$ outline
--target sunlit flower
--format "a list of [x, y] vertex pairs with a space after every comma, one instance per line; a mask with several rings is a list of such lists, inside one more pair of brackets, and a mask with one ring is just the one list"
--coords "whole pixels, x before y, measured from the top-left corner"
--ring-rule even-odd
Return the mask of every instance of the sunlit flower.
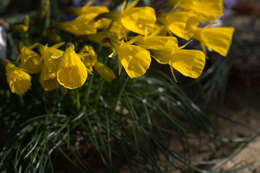
[[16, 94], [20, 95], [26, 92], [31, 86], [31, 76], [27, 73], [21, 68], [14, 66], [16, 65], [11, 64], [7, 64], [6, 67], [7, 82], [8, 82], [11, 92]]
[[202, 51], [198, 50], [191, 50], [183, 49], [180, 47], [178, 47], [178, 43], [176, 38], [174, 37], [162, 36], [152, 36], [148, 37], [143, 37], [137, 40], [136, 43], [141, 46], [151, 50], [152, 54], [152, 57], [158, 62], [162, 64], [169, 64], [171, 68], [175, 69], [181, 73], [185, 76], [193, 78], [196, 78], [200, 76], [203, 70], [204, 69], [206, 56], [205, 55]]
[[80, 50], [79, 54], [83, 63], [88, 67], [92, 67], [96, 64], [97, 60], [97, 57], [95, 52], [93, 48], [93, 47], [86, 45]]
[[74, 13], [78, 16], [82, 15], [87, 14], [93, 17], [93, 16], [95, 17], [103, 13], [108, 13], [109, 11], [107, 7], [105, 6], [91, 6], [88, 4], [85, 5], [85, 6], [78, 8], [74, 8], [72, 9], [73, 13]]
[[62, 42], [49, 47], [47, 46], [49, 45], [42, 46], [40, 49], [41, 55], [44, 61], [44, 66], [43, 64], [42, 70], [40, 76], [40, 83], [42, 87], [45, 91], [50, 91], [55, 89], [58, 87], [57, 76], [58, 67], [62, 56], [63, 56], [64, 52], [63, 51], [58, 49], [60, 47], [65, 43], [63, 42]]
[[57, 25], [59, 28], [72, 33], [76, 35], [84, 35], [93, 34], [97, 32], [97, 29], [104, 29], [109, 27], [111, 22], [111, 19], [104, 18], [98, 19], [96, 19], [96, 17], [104, 13], [108, 13], [109, 11], [107, 7], [103, 6], [90, 6], [90, 3], [87, 3], [86, 5], [80, 8], [73, 8], [72, 11], [78, 16], [75, 20], [66, 22], [60, 23]]
[[210, 20], [215, 20], [219, 17], [223, 15], [223, 10], [222, 12], [223, 6], [223, 0], [173, 0], [169, 1], [176, 7], [181, 8], [185, 10], [188, 10], [196, 14], [201, 22], [206, 22]]
[[63, 22], [58, 24], [57, 27], [61, 29], [72, 33], [76, 35], [83, 35], [92, 34], [96, 33], [97, 29], [94, 19], [95, 17], [94, 15], [92, 16], [87, 15], [89, 14], [85, 14], [78, 17], [74, 20], [73, 21]]
[[212, 28], [208, 27], [200, 28], [198, 26], [198, 20], [195, 18], [191, 18], [187, 25], [187, 32], [192, 33], [194, 38], [200, 42], [204, 51], [206, 46], [209, 50], [212, 50], [218, 53], [223, 56], [226, 56], [229, 50], [230, 46], [232, 42], [233, 32], [234, 34], [234, 28], [232, 27], [220, 27]]
[[101, 62], [97, 62], [94, 67], [95, 71], [97, 71], [98, 74], [105, 80], [109, 82], [111, 82], [114, 78], [115, 80], [115, 75], [112, 70], [112, 69], [106, 66], [102, 63]]
[[155, 23], [157, 19], [156, 18], [155, 12], [153, 8], [149, 7], [136, 7], [132, 8], [129, 8], [122, 12], [120, 19], [121, 23], [127, 30], [143, 35], [149, 34], [158, 29], [157, 25]]
[[134, 0], [127, 8], [125, 8], [126, 4], [123, 4], [122, 10], [118, 12], [114, 12], [110, 13], [110, 17], [112, 18], [114, 22], [112, 25], [110, 32], [115, 32], [122, 38], [126, 35], [127, 31], [124, 31], [124, 29], [143, 35], [147, 35], [158, 29], [158, 27], [156, 24], [156, 15], [154, 9], [150, 7], [134, 7], [138, 2], [138, 0]]
[[178, 11], [172, 10], [171, 12], [167, 13], [163, 13], [159, 16], [159, 20], [164, 26], [164, 30], [168, 32], [172, 33], [179, 37], [187, 40], [190, 39], [191, 35], [187, 35], [186, 31], [187, 23], [191, 17], [195, 16], [194, 13], [189, 12], [185, 11]]
[[118, 55], [119, 67], [123, 66], [126, 72], [130, 78], [135, 78], [144, 75], [148, 69], [150, 65], [151, 61], [150, 52], [145, 49], [139, 46], [131, 45], [127, 43], [123, 43], [116, 47], [116, 50]]
[[48, 91], [55, 90], [58, 86], [57, 78], [55, 73], [53, 73], [49, 72], [47, 67], [48, 66], [44, 65], [41, 72], [39, 82], [40, 80], [40, 83], [42, 87], [45, 91]]
[[64, 51], [57, 49], [65, 43], [63, 42], [56, 44], [50, 47], [47, 46], [49, 45], [41, 46], [40, 51], [42, 57], [44, 62], [44, 64], [47, 69], [49, 73], [52, 73], [56, 75], [56, 73], [58, 69], [58, 67], [60, 60], [64, 53]]
[[57, 77], [58, 83], [66, 88], [71, 89], [75, 89], [81, 87], [85, 82], [88, 76], [87, 70], [85, 65], [84, 64], [81, 60], [79, 55], [74, 51], [74, 46], [72, 45], [67, 47], [61, 59], [57, 73]]
[[24, 69], [27, 72], [31, 74], [34, 74], [40, 72], [42, 64], [42, 60], [40, 56], [40, 55], [35, 52], [29, 47], [27, 47], [23, 46], [20, 51], [20, 53], [18, 57], [18, 61], [20, 62], [20, 67]]

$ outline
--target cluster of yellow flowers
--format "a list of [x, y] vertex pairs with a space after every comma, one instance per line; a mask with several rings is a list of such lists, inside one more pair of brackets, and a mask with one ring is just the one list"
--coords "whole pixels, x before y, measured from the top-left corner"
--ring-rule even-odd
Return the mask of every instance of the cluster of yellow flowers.
[[[81, 87], [85, 83], [89, 73], [92, 73], [93, 67], [106, 81], [111, 81], [116, 77], [111, 69], [100, 62], [98, 62], [96, 54], [91, 46], [84, 46], [78, 54], [74, 50], [74, 45], [68, 43], [65, 51], [58, 49], [65, 43], [59, 43], [48, 48], [48, 45], [42, 46], [44, 45], [35, 44], [30, 47], [23, 46], [20, 51], [20, 53], [17, 60], [19, 61], [21, 67], [17, 67], [9, 62], [6, 66], [7, 76], [7, 80], [9, 84], [10, 88], [12, 92], [20, 95], [26, 92], [31, 86], [31, 76], [28, 74], [35, 74], [40, 73], [40, 83], [42, 87], [45, 91], [50, 91], [56, 89], [59, 85], [69, 89], [75, 89]], [[39, 47], [40, 55], [31, 49]]]
[[[214, 23], [216, 19], [222, 16], [223, 0], [170, 0], [169, 2], [173, 8], [168, 12], [160, 12], [157, 16], [155, 10], [151, 7], [135, 7], [139, 0], [134, 0], [131, 4], [127, 4], [125, 0], [122, 6], [122, 10], [110, 12], [108, 8], [104, 6], [91, 6], [91, 2], [80, 8], [75, 8], [71, 11], [79, 17], [72, 21], [57, 24], [58, 28], [102, 45], [102, 46], [111, 48], [112, 52], [108, 57], [112, 58], [117, 55], [119, 75], [123, 67], [130, 78], [134, 78], [139, 77], [145, 74], [149, 67], [151, 62], [151, 57], [155, 59], [158, 63], [169, 65], [172, 72], [175, 69], [187, 77], [196, 78], [200, 76], [204, 68], [206, 56], [206, 49], [214, 51], [225, 57], [231, 44], [234, 28], [230, 27], [209, 27]], [[88, 74], [92, 72], [92, 66], [106, 81], [112, 81], [115, 77], [113, 71], [102, 63], [97, 61], [97, 57], [94, 49], [90, 46], [83, 47], [79, 53], [75, 53], [73, 44], [67, 45], [65, 52], [58, 48], [64, 43], [60, 43], [50, 47], [40, 45], [40, 55], [32, 50], [36, 46], [26, 47], [22, 47], [18, 60], [20, 63], [20, 68], [10, 64], [6, 66], [8, 82], [13, 93], [20, 94], [26, 92], [31, 85], [31, 78], [29, 74], [40, 73], [40, 82], [43, 88], [47, 91], [55, 89], [60, 85], [70, 89], [80, 88], [86, 81]], [[198, 40], [201, 44], [202, 50], [183, 49], [189, 44], [192, 39]], [[179, 47], [177, 37], [187, 40], [187, 44]], [[204, 24], [209, 23], [204, 27], [200, 27], [199, 24]]]

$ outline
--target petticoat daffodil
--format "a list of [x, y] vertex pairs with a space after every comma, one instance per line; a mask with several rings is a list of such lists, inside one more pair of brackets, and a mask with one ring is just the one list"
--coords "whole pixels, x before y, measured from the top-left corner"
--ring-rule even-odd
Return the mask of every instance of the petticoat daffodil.
[[74, 45], [69, 45], [66, 49], [62, 57], [61, 56], [61, 61], [60, 61], [57, 73], [57, 79], [58, 83], [66, 88], [71, 89], [75, 89], [80, 87], [83, 86], [88, 76], [87, 69], [83, 62], [81, 60], [80, 55], [77, 54], [74, 50]]
[[104, 13], [108, 13], [109, 11], [109, 9], [105, 6], [91, 6], [92, 2], [88, 1], [90, 2], [88, 3], [82, 7], [78, 8], [72, 8], [72, 12], [78, 16], [85, 14], [87, 14], [91, 16], [95, 16], [95, 17], [99, 15]]
[[179, 8], [192, 12], [198, 16], [201, 22], [214, 21], [219, 17], [223, 16], [223, 0], [171, 0], [170, 3], [174, 4], [174, 8]]
[[59, 28], [72, 33], [76, 35], [84, 35], [93, 34], [97, 32], [97, 29], [105, 29], [109, 27], [111, 22], [111, 20], [107, 18], [105, 18], [97, 19], [98, 16], [104, 13], [108, 13], [109, 11], [108, 7], [102, 6], [90, 6], [93, 2], [94, 1], [89, 1], [86, 5], [80, 8], [74, 8], [73, 7], [72, 12], [78, 16], [75, 20], [72, 21], [59, 23], [57, 26]]
[[157, 29], [158, 29], [157, 25], [155, 23], [157, 19], [156, 18], [155, 12], [153, 8], [149, 7], [133, 7], [135, 8], [126, 9], [126, 10], [122, 12], [120, 19], [121, 23], [127, 30], [143, 35], [148, 35]]
[[20, 67], [24, 69], [27, 72], [31, 74], [39, 73], [41, 69], [42, 64], [42, 60], [39, 54], [38, 54], [32, 50], [32, 49], [38, 45], [39, 44], [35, 44], [30, 47], [28, 47], [22, 46], [20, 52], [20, 53], [17, 59], [20, 63]]
[[85, 67], [92, 67], [96, 64], [97, 60], [97, 56], [93, 48], [93, 47], [86, 45], [80, 50], [79, 54], [83, 63], [87, 66]]
[[162, 13], [158, 18], [161, 24], [162, 23], [164, 26], [164, 31], [172, 33], [179, 37], [187, 40], [190, 39], [191, 36], [187, 35], [186, 31], [185, 31], [187, 23], [191, 17], [194, 17], [195, 15], [194, 13], [183, 11], [178, 11], [172, 10], [171, 12], [167, 13]]
[[139, 77], [145, 74], [149, 67], [151, 62], [150, 52], [147, 50], [139, 46], [132, 45], [128, 43], [122, 43], [115, 48], [118, 55], [119, 69], [119, 74], [122, 68], [122, 65], [130, 78], [134, 78]]
[[175, 37], [163, 36], [152, 36], [148, 37], [141, 37], [135, 41], [140, 46], [151, 50], [153, 58], [158, 62], [162, 64], [166, 64], [170, 65], [171, 69], [175, 69], [181, 73], [185, 76], [193, 78], [196, 78], [200, 76], [203, 70], [204, 69], [206, 56], [202, 51], [198, 50], [187, 50], [181, 48], [183, 47], [178, 47], [178, 43], [176, 38]]
[[234, 29], [233, 27], [220, 27], [212, 28], [208, 27], [200, 28], [198, 26], [199, 22], [197, 18], [192, 17], [187, 23], [187, 26], [186, 31], [189, 35], [193, 35], [192, 37], [200, 42], [203, 49], [205, 52], [205, 47], [218, 53], [223, 56], [227, 56], [230, 46], [231, 46]]
[[63, 22], [58, 24], [57, 27], [63, 30], [73, 33], [75, 35], [85, 35], [92, 34], [96, 33], [97, 29], [96, 25], [94, 20], [96, 16], [94, 15], [90, 16], [87, 14], [85, 14], [78, 17], [74, 20], [73, 21]]
[[97, 61], [97, 56], [93, 48], [93, 47], [86, 45], [80, 50], [79, 54], [81, 57], [82, 62], [84, 63], [87, 68], [89, 73], [93, 72], [92, 71], [93, 66], [96, 72], [105, 80], [109, 82], [110, 82], [115, 78], [115, 74], [113, 73], [112, 69], [108, 67], [102, 63]]
[[97, 62], [94, 67], [95, 71], [97, 71], [98, 74], [105, 80], [109, 82], [110, 82], [115, 79], [115, 75], [111, 68], [107, 67], [107, 66], [100, 62]]
[[39, 80], [42, 87], [45, 91], [50, 91], [55, 90], [58, 86], [57, 78], [56, 77], [56, 73], [53, 73], [49, 72], [48, 67], [45, 65], [44, 65], [41, 72]]
[[46, 67], [48, 71], [48, 72], [52, 73], [56, 73], [58, 69], [58, 66], [62, 56], [63, 56], [64, 52], [64, 51], [57, 49], [60, 47], [65, 43], [63, 42], [56, 44], [50, 47], [47, 46], [49, 45], [41, 46], [40, 51], [41, 55], [43, 59], [44, 64]]
[[58, 49], [60, 47], [65, 43], [63, 42], [62, 42], [49, 47], [47, 45], [43, 46], [41, 46], [40, 51], [42, 57], [44, 62], [40, 76], [40, 83], [42, 87], [45, 91], [50, 91], [55, 89], [58, 87], [57, 76], [57, 72], [60, 61], [64, 53], [63, 51]]
[[7, 81], [9, 85], [11, 92], [16, 94], [20, 95], [26, 92], [31, 86], [31, 76], [27, 73], [21, 68], [17, 67], [14, 65], [10, 63], [8, 64], [7, 64], [5, 68], [6, 68]]
[[135, 1], [126, 8], [125, 9], [126, 4], [125, 0], [121, 11], [117, 12], [113, 12], [109, 14], [113, 21], [110, 31], [110, 32], [114, 32], [122, 38], [126, 36], [127, 31], [124, 30], [126, 30], [134, 32], [143, 35], [148, 35], [154, 31], [158, 29], [158, 27], [156, 24], [156, 16], [155, 11], [153, 8], [149, 7], [134, 7], [139, 1], [140, 0], [135, 0]]

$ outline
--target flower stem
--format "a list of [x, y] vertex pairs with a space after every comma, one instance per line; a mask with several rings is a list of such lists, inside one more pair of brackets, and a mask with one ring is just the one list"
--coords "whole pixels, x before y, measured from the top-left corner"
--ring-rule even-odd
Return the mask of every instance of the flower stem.
[[123, 84], [122, 83], [121, 87], [119, 91], [119, 94], [118, 94], [114, 104], [113, 107], [113, 109], [117, 109], [116, 108], [122, 96], [128, 81], [129, 81], [129, 77], [127, 75], [124, 79]]

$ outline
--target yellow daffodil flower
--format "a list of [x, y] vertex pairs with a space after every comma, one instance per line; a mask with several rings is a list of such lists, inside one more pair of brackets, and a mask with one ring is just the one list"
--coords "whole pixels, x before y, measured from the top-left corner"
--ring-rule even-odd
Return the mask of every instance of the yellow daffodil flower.
[[191, 50], [179, 49], [179, 50], [172, 54], [171, 58], [169, 60], [169, 65], [174, 69], [175, 69], [181, 73], [185, 76], [193, 78], [198, 78], [202, 73], [205, 66], [206, 55], [201, 51], [199, 50]]
[[21, 68], [14, 66], [16, 65], [11, 64], [7, 64], [6, 67], [7, 82], [8, 82], [11, 92], [16, 94], [20, 95], [26, 92], [31, 86], [31, 76], [27, 73]]
[[115, 79], [115, 75], [112, 70], [112, 69], [106, 66], [102, 63], [101, 62], [97, 62], [94, 67], [95, 71], [97, 71], [98, 74], [105, 80], [109, 82], [110, 82]]
[[232, 38], [234, 30], [234, 28], [230, 27], [225, 27], [209, 28], [205, 27], [207, 28], [200, 29], [197, 34], [195, 34], [194, 38], [200, 41], [202, 46], [204, 47], [204, 46], [208, 48], [210, 50], [212, 50], [218, 53], [223, 56], [227, 56], [229, 50], [232, 42]]
[[34, 74], [40, 72], [42, 64], [42, 60], [39, 54], [38, 54], [31, 49], [36, 46], [30, 47], [28, 47], [22, 46], [20, 53], [17, 60], [20, 62], [20, 67], [22, 68], [27, 72], [31, 74]]
[[102, 18], [98, 20], [95, 22], [95, 24], [98, 30], [99, 29], [108, 29], [110, 27], [112, 20], [107, 18]]
[[87, 69], [84, 64], [81, 60], [79, 55], [74, 51], [74, 45], [71, 45], [67, 47], [61, 59], [57, 73], [57, 79], [58, 83], [66, 88], [71, 89], [75, 89], [81, 87], [85, 82], [88, 76]]
[[227, 56], [230, 46], [232, 42], [233, 32], [234, 34], [234, 28], [232, 27], [219, 27], [213, 28], [207, 27], [201, 28], [197, 27], [198, 23], [198, 19], [194, 18], [191, 18], [188, 22], [186, 31], [188, 32], [186, 33], [192, 33], [191, 36], [193, 34], [193, 38], [194, 38], [200, 42], [205, 52], [205, 47], [206, 47], [210, 50], [212, 50], [218, 53], [223, 56]]
[[125, 8], [126, 5], [125, 0], [121, 11], [117, 12], [113, 12], [109, 14], [113, 21], [110, 32], [116, 32], [120, 39], [121, 38], [126, 35], [127, 31], [124, 30], [126, 30], [134, 32], [143, 35], [148, 35], [154, 31], [158, 29], [158, 27], [156, 24], [156, 16], [155, 11], [153, 8], [149, 7], [134, 7], [138, 2], [140, 0], [138, 0], [132, 1], [134, 2], [127, 7], [129, 8]]
[[57, 27], [61, 29], [72, 33], [76, 35], [85, 35], [92, 34], [96, 33], [97, 29], [97, 27], [94, 20], [95, 16], [90, 16], [87, 14], [85, 14], [78, 17], [74, 20], [73, 21], [63, 22], [58, 24]]
[[50, 91], [55, 90], [58, 86], [57, 78], [56, 77], [56, 73], [53, 73], [49, 72], [48, 67], [45, 65], [44, 65], [41, 72], [39, 82], [40, 80], [40, 83], [42, 87], [45, 91]]
[[110, 12], [109, 11], [109, 9], [105, 6], [91, 6], [88, 4], [85, 5], [85, 6], [78, 8], [74, 8], [73, 7], [72, 12], [78, 16], [82, 15], [87, 14], [91, 16], [94, 16], [94, 18], [101, 14], [106, 13]]
[[202, 22], [206, 22], [210, 20], [214, 21], [215, 20], [219, 17], [223, 16], [223, 0], [173, 0], [172, 3], [175, 7], [182, 8], [182, 9], [190, 11], [198, 15], [200, 21]]
[[[116, 39], [120, 40], [124, 38], [128, 38], [127, 37], [128, 30], [122, 25], [120, 21], [115, 21], [117, 20], [113, 21], [112, 25], [109, 31], [108, 36], [116, 36]], [[112, 34], [109, 34], [110, 33]]]
[[127, 9], [126, 10], [122, 12], [120, 19], [122, 25], [128, 30], [142, 35], [146, 35], [149, 34], [158, 29], [157, 25], [155, 23], [157, 19], [156, 18], [155, 12], [153, 8], [149, 7], [137, 7], [133, 8]]
[[121, 65], [123, 66], [126, 72], [130, 78], [135, 78], [144, 75], [149, 67], [151, 62], [151, 59], [149, 51], [139, 46], [132, 45], [127, 43], [121, 43], [120, 45], [116, 47], [116, 50], [118, 55], [119, 67], [119, 71], [121, 71]]
[[72, 11], [74, 13], [78, 16], [75, 20], [67, 22], [64, 22], [57, 25], [59, 28], [72, 33], [76, 35], [85, 35], [92, 34], [96, 33], [97, 29], [105, 29], [109, 27], [111, 22], [111, 19], [104, 18], [98, 19], [95, 18], [104, 13], [108, 13], [109, 11], [108, 7], [102, 6], [90, 6], [92, 2], [91, 2], [89, 3], [88, 3], [84, 6], [80, 8], [73, 8]]
[[80, 50], [79, 54], [83, 63], [88, 67], [92, 67], [96, 64], [97, 60], [97, 57], [95, 52], [93, 48], [93, 47], [86, 45]]
[[169, 50], [173, 51], [177, 49], [178, 45], [178, 42], [176, 37], [166, 36], [150, 36], [148, 37], [138, 37], [135, 41], [136, 44], [147, 49], [156, 50]]
[[94, 15], [85, 14], [78, 17], [74, 20], [72, 21], [64, 22], [57, 24], [57, 27], [68, 32], [70, 32], [76, 35], [82, 36], [83, 35], [95, 34], [97, 31], [97, 29], [106, 29], [110, 26], [111, 20], [112, 19], [101, 18], [103, 19], [96, 20]]
[[172, 68], [177, 70], [185, 76], [193, 78], [196, 78], [200, 76], [203, 70], [204, 69], [206, 56], [205, 55], [202, 51], [198, 50], [185, 50], [180, 47], [178, 47], [178, 42], [176, 38], [175, 37], [163, 36], [151, 36], [149, 37], [143, 37], [139, 39], [136, 40], [136, 43], [141, 46], [151, 50], [153, 58], [158, 62], [162, 64], [169, 64], [171, 68]]
[[65, 43], [63, 42], [56, 44], [50, 47], [48, 47], [48, 45], [43, 46], [40, 48], [40, 52], [44, 62], [44, 65], [47, 69], [49, 73], [52, 73], [56, 75], [57, 69], [58, 71], [58, 66], [62, 56], [63, 56], [64, 52], [63, 51], [58, 49], [60, 47]]
[[195, 16], [194, 13], [189, 12], [185, 11], [178, 11], [172, 10], [171, 12], [167, 13], [162, 13], [159, 17], [159, 21], [163, 24], [165, 28], [163, 29], [166, 31], [174, 34], [179, 37], [187, 40], [191, 38], [191, 36], [189, 35], [187, 35], [186, 31], [187, 23], [191, 17]]
[[95, 33], [97, 34], [93, 34], [85, 36], [86, 39], [99, 44], [105, 47], [109, 47], [110, 48], [114, 47], [112, 42], [117, 42], [122, 38], [121, 36], [123, 35], [118, 35], [114, 32], [106, 31], [102, 31], [100, 32]]
[[58, 49], [60, 47], [65, 44], [63, 43], [65, 42], [60, 42], [62, 43], [58, 43], [50, 47], [47, 45], [41, 47], [40, 50], [41, 55], [44, 61], [44, 66], [43, 64], [42, 70], [40, 76], [40, 83], [42, 87], [45, 91], [50, 91], [55, 89], [58, 87], [57, 76], [57, 72], [60, 61], [64, 53], [63, 51]]

